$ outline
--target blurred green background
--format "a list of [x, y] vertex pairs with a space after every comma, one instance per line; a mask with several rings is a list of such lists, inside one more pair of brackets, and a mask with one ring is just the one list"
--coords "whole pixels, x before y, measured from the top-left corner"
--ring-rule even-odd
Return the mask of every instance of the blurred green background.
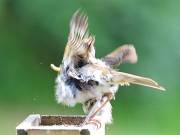
[[0, 0], [0, 135], [15, 135], [15, 128], [24, 118], [33, 113], [48, 114], [83, 114], [82, 110], [80, 105], [70, 108], [56, 103], [54, 95], [54, 82], [56, 75], [49, 67], [50, 63], [60, 65], [69, 29], [69, 22], [72, 15], [79, 8], [85, 11], [89, 17], [90, 32], [96, 35], [96, 53], [99, 58], [105, 55], [120, 45], [127, 43], [132, 43], [136, 47], [139, 59], [138, 63], [134, 65], [126, 64], [120, 66], [120, 70], [126, 72], [150, 77], [157, 81], [168, 90], [165, 92], [159, 92], [146, 87], [131, 85], [131, 87], [121, 87], [116, 96], [116, 100], [112, 101], [113, 107], [113, 124], [106, 127], [107, 135], [175, 135], [180, 134], [180, 81], [180, 25], [180, 17], [179, 13], [180, 5], [180, 0], [100, 0], [6, 0]]

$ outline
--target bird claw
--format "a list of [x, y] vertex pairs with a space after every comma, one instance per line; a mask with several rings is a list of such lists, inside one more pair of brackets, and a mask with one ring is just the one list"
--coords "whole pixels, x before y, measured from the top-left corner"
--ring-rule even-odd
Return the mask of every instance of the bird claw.
[[79, 126], [89, 125], [87, 124], [92, 124], [96, 126], [96, 129], [100, 129], [101, 127], [101, 122], [99, 120], [93, 119], [91, 119], [87, 121], [86, 120]]

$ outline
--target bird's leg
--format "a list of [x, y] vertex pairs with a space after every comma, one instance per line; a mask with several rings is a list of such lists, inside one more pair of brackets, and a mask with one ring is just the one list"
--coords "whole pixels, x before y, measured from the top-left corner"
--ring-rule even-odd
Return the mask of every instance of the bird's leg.
[[53, 64], [50, 65], [50, 66], [52, 70], [57, 71], [55, 72], [60, 72], [61, 71], [60, 67], [58, 67]]
[[[103, 98], [106, 98], [105, 102], [103, 99], [99, 100], [96, 101], [95, 105], [94, 105], [89, 113], [86, 118], [84, 122], [83, 121], [83, 126], [85, 124], [92, 123], [96, 125], [98, 129], [99, 128], [101, 127], [101, 122], [95, 119], [94, 118], [99, 111], [112, 99], [113, 95], [112, 93], [106, 93]], [[104, 101], [99, 108], [98, 108], [98, 104], [101, 103], [101, 100]], [[96, 109], [97, 107], [98, 109]]]
[[102, 103], [100, 107], [90, 116], [90, 119], [93, 119], [98, 112], [113, 98], [113, 94], [111, 93], [106, 93], [103, 98], [105, 98], [107, 99], [103, 102], [105, 103]]
[[[96, 99], [96, 102], [95, 103], [90, 110], [83, 123], [81, 124], [84, 125], [88, 123], [96, 123], [94, 122], [90, 122], [91, 117], [100, 103], [100, 99]], [[97, 125], [99, 124], [94, 124], [98, 127]]]

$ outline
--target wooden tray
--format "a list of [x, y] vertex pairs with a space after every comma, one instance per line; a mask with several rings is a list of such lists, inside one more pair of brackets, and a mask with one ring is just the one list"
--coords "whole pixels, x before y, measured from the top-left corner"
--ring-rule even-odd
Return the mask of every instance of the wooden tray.
[[82, 126], [79, 125], [84, 121], [85, 117], [85, 116], [82, 115], [78, 116], [64, 116], [50, 115], [46, 115], [32, 114], [34, 115], [29, 115], [25, 120], [16, 127], [16, 135], [105, 135], [105, 124], [102, 123], [101, 128], [97, 129], [97, 128], [94, 124], [90, 124]]

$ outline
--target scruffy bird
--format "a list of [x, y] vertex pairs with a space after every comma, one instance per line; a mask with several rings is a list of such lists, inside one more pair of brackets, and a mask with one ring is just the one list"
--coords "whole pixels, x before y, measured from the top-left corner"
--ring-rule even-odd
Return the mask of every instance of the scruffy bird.
[[[61, 65], [57, 67], [51, 63], [51, 68], [56, 71], [58, 71], [58, 75], [56, 79], [56, 96], [58, 103], [62, 103], [69, 106], [73, 106], [78, 103], [82, 103], [84, 112], [88, 114], [83, 124], [94, 123], [98, 125], [102, 122], [107, 123], [111, 123], [112, 117], [111, 111], [112, 107], [110, 103], [111, 99], [113, 99], [117, 91], [119, 86], [128, 86], [131, 84], [136, 84], [151, 87], [162, 91], [166, 90], [153, 80], [152, 79], [134, 75], [122, 72], [117, 71], [114, 67], [119, 65], [124, 62], [135, 63], [137, 60], [137, 55], [135, 49], [132, 45], [124, 45], [118, 48], [114, 51], [103, 58], [99, 59], [95, 57], [95, 50], [94, 45], [95, 41], [95, 37], [88, 32], [88, 27], [87, 16], [79, 11], [74, 13], [74, 14], [70, 22], [70, 30], [67, 44], [65, 50], [63, 59]], [[100, 119], [94, 119], [96, 115]]]

